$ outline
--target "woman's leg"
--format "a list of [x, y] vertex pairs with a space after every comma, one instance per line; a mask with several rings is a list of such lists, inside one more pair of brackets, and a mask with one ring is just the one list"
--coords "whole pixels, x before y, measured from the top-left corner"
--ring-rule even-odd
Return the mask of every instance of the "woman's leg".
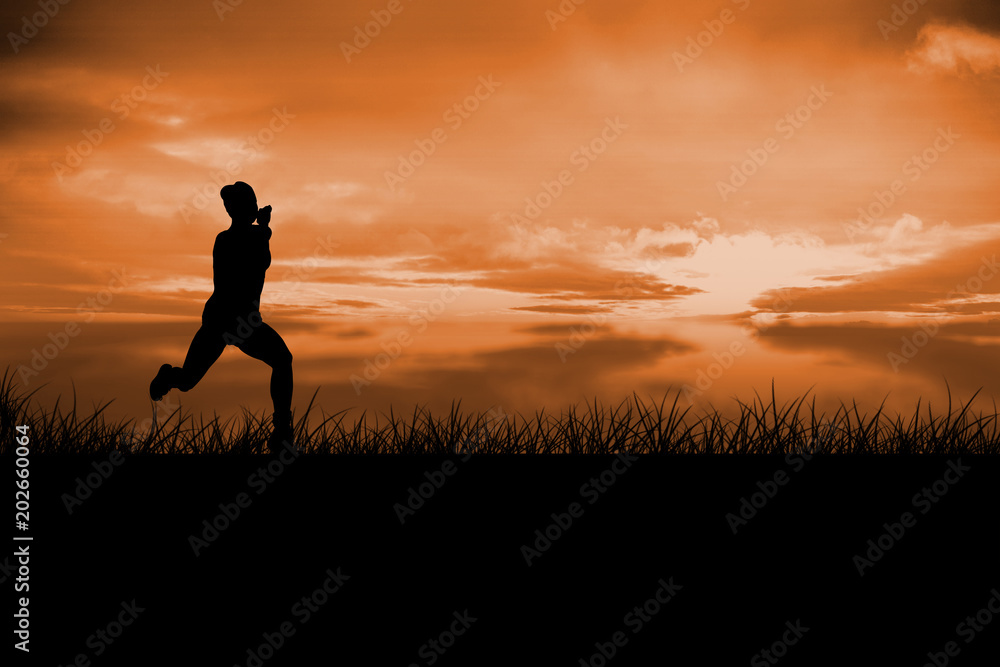
[[175, 367], [164, 364], [150, 385], [150, 393], [152, 400], [159, 400], [174, 387], [186, 392], [194, 387], [221, 355], [226, 345], [221, 328], [203, 325], [196, 333], [189, 347], [183, 367]]
[[287, 346], [279, 334], [266, 323], [262, 322], [254, 328], [253, 333], [237, 346], [241, 351], [254, 358], [263, 361], [271, 367], [270, 392], [274, 407], [275, 421], [291, 421], [291, 404], [293, 389], [292, 356]]
[[274, 427], [268, 441], [268, 447], [271, 453], [279, 453], [283, 448], [292, 446], [294, 438], [291, 417], [291, 403], [293, 387], [292, 365], [292, 356], [281, 336], [262, 320], [242, 343], [237, 343], [237, 347], [250, 356], [263, 361], [271, 367], [270, 392], [274, 407], [273, 423]]

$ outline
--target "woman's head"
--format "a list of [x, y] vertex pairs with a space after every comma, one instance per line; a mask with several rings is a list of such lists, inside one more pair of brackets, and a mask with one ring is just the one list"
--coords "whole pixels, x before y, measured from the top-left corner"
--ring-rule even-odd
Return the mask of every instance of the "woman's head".
[[224, 186], [220, 192], [227, 212], [234, 222], [252, 223], [257, 216], [258, 209], [256, 196], [251, 186], [244, 182], [239, 181], [231, 185]]

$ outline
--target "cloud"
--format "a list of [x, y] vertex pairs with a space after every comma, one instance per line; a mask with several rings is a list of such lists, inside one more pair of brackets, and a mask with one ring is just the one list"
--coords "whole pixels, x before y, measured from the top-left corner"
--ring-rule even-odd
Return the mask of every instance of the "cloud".
[[379, 304], [372, 302], [358, 300], [344, 299], [334, 300], [334, 305], [357, 308], [368, 308], [375, 307]]
[[915, 234], [923, 230], [923, 224], [921, 220], [911, 215], [903, 215], [892, 227], [888, 229], [884, 236], [883, 243], [886, 247], [893, 249], [912, 247], [912, 240]]
[[563, 362], [554, 341], [533, 346], [516, 346], [437, 359], [425, 358], [422, 363], [407, 367], [392, 367], [366, 390], [363, 396], [376, 403], [399, 405], [426, 404], [430, 401], [447, 407], [447, 402], [461, 396], [463, 408], [484, 409], [492, 405], [501, 405], [508, 411], [518, 410], [530, 414], [541, 406], [566, 404], [608, 395], [625, 396], [633, 390], [633, 373], [652, 367], [664, 359], [678, 357], [696, 351], [697, 347], [684, 341], [663, 337], [655, 339], [622, 336], [589, 339]]
[[[790, 2], [755, 4], [681, 77], [669, 57], [719, 11], [708, 2], [671, 7], [636, 0], [611, 10], [584, 4], [554, 32], [534, 2], [518, 0], [501, 8], [449, 2], [430, 8], [411, 7], [351, 64], [337, 48], [370, 13], [365, 7], [306, 1], [293, 15], [274, 6], [242, 4], [222, 21], [206, 3], [183, 0], [168, 9], [148, 1], [115, 8], [93, 3], [58, 16], [0, 76], [13, 95], [0, 106], [13, 119], [0, 134], [11, 159], [1, 171], [12, 234], [31, 229], [29, 244], [54, 259], [34, 266], [25, 258], [10, 259], [7, 270], [38, 284], [79, 283], [71, 268], [125, 262], [145, 274], [135, 296], [152, 296], [141, 312], [196, 312], [203, 292], [183, 291], [181, 284], [211, 279], [211, 239], [227, 222], [212, 174], [239, 157], [241, 143], [267, 126], [275, 106], [294, 114], [290, 127], [224, 179], [249, 181], [276, 213], [266, 296], [327, 313], [353, 300], [396, 309], [418, 289], [449, 283], [468, 285], [482, 312], [506, 312], [510, 307], [610, 309], [662, 316], [679, 312], [733, 312], [770, 287], [808, 284], [816, 273], [846, 276], [933, 256], [970, 222], [955, 210], [991, 215], [985, 152], [996, 146], [970, 128], [990, 109], [973, 104], [947, 117], [971, 137], [961, 147], [966, 159], [945, 161], [906, 197], [913, 216], [870, 231], [869, 245], [847, 249], [832, 222], [880, 188], [908, 155], [921, 120], [954, 110], [913, 76], [897, 82], [898, 59], [871, 47], [845, 50], [836, 36], [869, 31], [887, 8], [856, 0], [811, 8]], [[801, 104], [811, 85], [827, 82], [836, 97], [770, 159], [730, 206], [720, 203], [713, 184], [776, 130], [775, 121]], [[480, 75], [503, 82], [497, 93], [455, 129], [406, 183], [406, 197], [390, 194], [383, 177], [444, 122], [442, 114], [475, 90]], [[509, 225], [490, 214], [517, 209], [566, 168], [574, 182], [529, 225]], [[57, 184], [51, 165], [107, 115], [117, 124], [73, 174]], [[629, 130], [584, 171], [570, 159], [577, 147], [595, 139], [606, 118], [620, 116]], [[925, 50], [944, 39], [957, 61], [979, 63], [983, 31], [933, 34], [927, 28]], [[147, 64], [171, 73], [124, 118], [118, 120], [111, 103], [143, 82]], [[954, 227], [924, 225], [918, 199], [924, 191], [952, 217]], [[178, 211], [202, 191], [208, 204], [185, 225]], [[233, 48], [251, 34], [269, 34], [268, 43], [251, 53]], [[44, 300], [12, 294], [3, 301], [24, 308]], [[173, 288], [174, 304], [153, 288], [156, 282]], [[959, 163], [974, 179], [948, 170]]]
[[909, 70], [919, 72], [944, 72], [957, 75], [994, 75], [1000, 67], [1000, 38], [980, 31], [970, 26], [933, 23], [923, 27], [918, 35], [916, 47], [907, 54]]
[[979, 0], [951, 0], [947, 3], [928, 3], [925, 7], [932, 14], [931, 22], [958, 23], [971, 26], [983, 31], [994, 33], [1000, 33], [1000, 7], [996, 3]]
[[[968, 228], [961, 231], [954, 229], [946, 220], [927, 229], [920, 218], [910, 214], [904, 214], [891, 224], [878, 224], [865, 231], [853, 231], [852, 240], [856, 242], [858, 250], [865, 255], [899, 264], [919, 263], [940, 254], [942, 249], [952, 246], [958, 238], [967, 243], [980, 234], [982, 230]], [[993, 229], [988, 234], [995, 234], [997, 230]]]
[[[784, 289], [780, 293], [791, 303], [790, 311], [812, 313], [903, 312], [950, 314], [983, 311], [992, 300], [988, 296], [1000, 293], [1000, 240], [994, 228], [992, 239], [949, 249], [921, 262], [887, 269], [862, 273], [840, 283]], [[768, 290], [751, 302], [752, 306], [764, 312], [780, 311], [773, 299], [780, 292]], [[897, 240], [904, 232], [918, 227], [911, 219], [893, 227]]]
[[555, 314], [560, 314], [577, 315], [603, 313], [610, 312], [610, 308], [602, 307], [576, 306], [565, 306], [542, 305], [538, 306], [516, 307], [511, 310]]
[[[566, 337], [572, 335], [574, 329], [579, 329], [586, 327], [588, 331], [607, 333], [612, 333], [612, 327], [605, 324], [596, 324], [592, 322], [584, 321], [578, 321], [573, 323], [539, 325], [517, 329], [516, 332], [548, 336]], [[537, 310], [537, 307], [533, 308], [521, 308], [515, 310]]]
[[344, 339], [368, 338], [374, 336], [375, 332], [369, 329], [359, 327], [351, 329], [339, 331], [334, 334], [337, 338]]
[[602, 268], [596, 264], [567, 263], [555, 266], [540, 266], [525, 270], [487, 272], [484, 276], [469, 281], [473, 286], [542, 295], [548, 298], [567, 300], [585, 299], [618, 301], [639, 300], [670, 300], [699, 293], [699, 289], [688, 286], [668, 284], [650, 276], [633, 272]]
[[[891, 376], [896, 374], [928, 386], [947, 380], [956, 396], [967, 397], [1000, 374], [1000, 327], [995, 320], [959, 323], [931, 323], [916, 318], [911, 324], [890, 326], [856, 322], [837, 325], [778, 325], [761, 332], [760, 341], [764, 344], [784, 351], [810, 355], [844, 363], [864, 365], [871, 372]], [[822, 351], [832, 352], [835, 356], [821, 355]]]

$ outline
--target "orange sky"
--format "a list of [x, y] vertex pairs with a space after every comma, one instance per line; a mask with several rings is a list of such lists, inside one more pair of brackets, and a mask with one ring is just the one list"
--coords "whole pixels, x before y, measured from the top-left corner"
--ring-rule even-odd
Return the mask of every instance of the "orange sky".
[[[695, 399], [716, 404], [769, 387], [772, 376], [791, 396], [811, 386], [833, 401], [894, 395], [904, 407], [950, 383], [961, 391], [995, 390], [1000, 281], [989, 270], [1000, 247], [1000, 217], [994, 188], [999, 173], [1000, 11], [975, 2], [912, 3], [912, 17], [878, 2], [587, 2], [562, 16], [558, 2], [516, 0], [498, 5], [414, 0], [339, 3], [73, 2], [48, 17], [31, 1], [4, 4], [0, 154], [3, 355], [11, 366], [36, 364], [26, 384], [115, 402], [124, 415], [147, 413], [144, 391], [160, 362], [180, 363], [211, 288], [211, 243], [229, 223], [217, 193], [222, 184], [244, 179], [273, 210], [272, 256], [261, 309], [295, 354], [297, 407], [320, 385], [323, 408], [466, 404], [526, 409], [693, 385], [736, 343], [747, 350]], [[174, 398], [207, 413], [268, 408], [265, 367], [231, 349], [195, 390]], [[413, 341], [360, 392], [356, 379], [403, 334]], [[892, 361], [916, 332], [935, 331], [910, 359]], [[68, 324], [75, 335], [43, 365], [35, 353], [59, 341]]]

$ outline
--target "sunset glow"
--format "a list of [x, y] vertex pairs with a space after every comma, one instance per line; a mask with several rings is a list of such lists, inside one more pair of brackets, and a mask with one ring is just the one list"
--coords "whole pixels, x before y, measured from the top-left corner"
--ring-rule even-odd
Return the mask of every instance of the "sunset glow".
[[[294, 354], [296, 410], [303, 409], [316, 389], [324, 411], [467, 407], [526, 411], [682, 391], [695, 407], [722, 407], [776, 385], [780, 401], [812, 391], [826, 404], [854, 401], [908, 410], [921, 398], [940, 401], [947, 385], [962, 399], [981, 388], [985, 408], [1000, 389], [1000, 209], [994, 187], [1000, 175], [1000, 10], [965, 1], [926, 3], [900, 15], [891, 2], [568, 2], [520, 0], [495, 5], [423, 0], [294, 4], [218, 1], [60, 4], [40, 28], [32, 20], [40, 5], [20, 0], [4, 5], [3, 124], [0, 154], [3, 356], [24, 385], [46, 399], [75, 390], [84, 403], [114, 401], [113, 415], [147, 417], [148, 385], [160, 362], [181, 363], [211, 290], [213, 238], [230, 224], [218, 193], [222, 185], [245, 180], [273, 210], [271, 255], [261, 310]], [[170, 399], [207, 415], [269, 410], [267, 367], [230, 347], [197, 388]]]

